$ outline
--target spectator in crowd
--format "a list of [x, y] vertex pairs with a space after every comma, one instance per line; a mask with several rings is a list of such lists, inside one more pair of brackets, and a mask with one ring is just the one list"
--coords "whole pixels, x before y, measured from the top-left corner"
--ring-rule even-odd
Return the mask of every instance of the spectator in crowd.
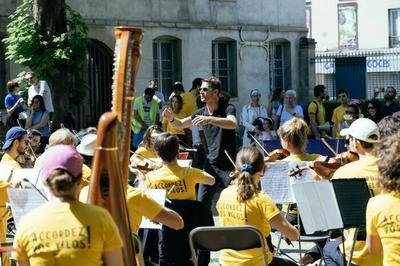
[[274, 140], [278, 138], [277, 133], [274, 129], [274, 123], [272, 119], [268, 117], [266, 118], [260, 118], [256, 119], [260, 122], [257, 123], [257, 127], [261, 122], [262, 133], [258, 136], [258, 140], [262, 143], [265, 141]]
[[52, 198], [56, 199], [44, 204], [25, 215], [21, 220], [14, 241], [14, 246], [16, 250], [13, 254], [19, 265], [117, 265], [123, 265], [122, 248], [123, 244], [117, 226], [108, 211], [100, 207], [79, 202], [78, 198], [82, 176], [82, 158], [73, 146], [67, 145], [57, 145], [50, 148], [44, 161], [42, 172], [43, 181], [48, 187]]
[[171, 101], [172, 96], [176, 95], [180, 95], [182, 97], [183, 101], [183, 107], [182, 111], [188, 116], [194, 113], [197, 109], [196, 97], [191, 93], [189, 92], [185, 92], [184, 86], [183, 86], [181, 82], [178, 81], [173, 84], [172, 88], [172, 92], [169, 98]]
[[341, 130], [345, 128], [349, 128], [352, 123], [359, 118], [360, 118], [360, 110], [357, 105], [351, 104], [349, 104], [346, 108], [345, 114], [342, 119], [340, 123], [339, 128]]
[[41, 95], [35, 95], [32, 99], [31, 110], [30, 114], [26, 121], [25, 128], [29, 131], [34, 129], [39, 130], [41, 134], [41, 138], [40, 142], [41, 144], [38, 149], [38, 153], [43, 153], [45, 148], [48, 143], [50, 132], [48, 123], [49, 121], [49, 114], [45, 107], [44, 100]]
[[270, 96], [269, 98], [269, 102], [267, 108], [268, 108], [267, 111], [268, 117], [273, 118], [271, 119], [275, 120], [276, 113], [278, 110], [279, 106], [280, 106], [283, 104], [285, 96], [285, 90], [284, 92], [283, 88], [276, 88]]
[[378, 100], [376, 99], [372, 99], [367, 102], [367, 109], [366, 118], [368, 118], [375, 122], [375, 123], [379, 123], [382, 117], [381, 116], [380, 104]]
[[153, 97], [158, 103], [159, 104], [159, 108], [161, 109], [163, 104], [165, 100], [163, 92], [158, 88], [158, 82], [155, 80], [150, 80], [148, 83], [147, 87], [150, 88], [154, 89], [155, 93]]
[[267, 110], [265, 106], [260, 103], [260, 99], [261, 95], [258, 89], [253, 89], [250, 93], [251, 100], [250, 104], [243, 106], [241, 114], [241, 123], [245, 128], [243, 136], [243, 146], [249, 146], [254, 140], [248, 135], [250, 134], [256, 137], [260, 136], [262, 132], [254, 123], [257, 118], [267, 118]]
[[133, 133], [133, 137], [132, 146], [135, 151], [143, 138], [143, 136], [147, 128], [158, 123], [159, 121], [159, 109], [157, 101], [153, 99], [154, 93], [155, 93], [154, 89], [150, 88], [146, 88], [143, 95], [136, 98], [134, 102], [133, 111], [132, 127]]
[[349, 99], [347, 91], [344, 89], [339, 89], [337, 93], [337, 98], [340, 102], [340, 105], [334, 109], [333, 114], [331, 120], [333, 124], [333, 128], [332, 135], [335, 138], [339, 138], [340, 127], [340, 123], [341, 123], [346, 111], [348, 103], [349, 103]]
[[366, 217], [366, 226], [367, 236], [366, 241], [369, 252], [374, 255], [383, 254], [383, 265], [400, 265], [400, 236], [398, 228], [400, 227], [400, 163], [400, 135], [399, 132], [382, 139], [381, 143], [378, 147], [378, 165], [380, 176], [378, 181], [384, 192], [370, 199], [367, 206]]
[[310, 103], [308, 107], [308, 111], [311, 127], [311, 136], [309, 137], [314, 137], [317, 139], [321, 139], [319, 138], [324, 137], [328, 134], [324, 131], [319, 131], [318, 126], [325, 124], [325, 109], [323, 103], [323, 101], [326, 97], [326, 89], [324, 85], [316, 85], [314, 88], [314, 100]]
[[391, 115], [396, 112], [400, 110], [400, 106], [399, 105], [396, 101], [396, 97], [397, 93], [396, 89], [393, 87], [387, 87], [384, 98], [385, 99], [385, 103], [383, 105], [381, 109], [382, 113], [382, 117], [390, 116]]
[[29, 87], [28, 92], [28, 105], [31, 106], [33, 97], [38, 94], [42, 96], [44, 100], [46, 110], [50, 113], [54, 113], [54, 110], [51, 91], [46, 81], [42, 80], [39, 80], [34, 72], [28, 72], [25, 76], [25, 78], [31, 86]]
[[7, 111], [7, 119], [6, 124], [8, 128], [9, 128], [17, 126], [21, 126], [20, 125], [18, 121], [19, 115], [24, 109], [23, 105], [24, 101], [20, 94], [19, 93], [20, 88], [19, 83], [12, 80], [11, 80], [7, 82], [7, 89], [8, 93], [5, 98], [4, 100], [4, 104]]
[[[174, 117], [181, 119], [185, 118], [187, 116], [183, 111], [182, 109], [183, 105], [183, 101], [181, 96], [179, 95], [173, 95], [171, 99], [171, 108], [174, 113]], [[173, 127], [165, 117], [163, 117], [162, 122], [164, 132], [168, 132], [175, 135], [182, 141], [186, 144], [186, 137], [184, 129], [177, 129]]]
[[[226, 188], [221, 193], [216, 206], [219, 214], [219, 218], [221, 226], [229, 226], [250, 225], [256, 227], [262, 234], [264, 239], [268, 238], [271, 232], [271, 228], [275, 228], [289, 240], [297, 240], [299, 237], [299, 231], [286, 220], [270, 197], [258, 188], [261, 176], [264, 176], [265, 167], [263, 155], [254, 147], [243, 147], [237, 154], [235, 166], [235, 176], [232, 183]], [[225, 249], [221, 251], [219, 259], [221, 265], [234, 265], [238, 266], [253, 265], [264, 265], [262, 251], [260, 248], [251, 249], [238, 251]], [[269, 245], [265, 245], [268, 259], [268, 265], [298, 265], [286, 259], [273, 256], [273, 251]]]
[[292, 90], [287, 90], [285, 93], [285, 97], [284, 104], [283, 104], [279, 107], [277, 112], [275, 118], [274, 126], [276, 131], [281, 125], [290, 120], [295, 117], [302, 118], [304, 117], [303, 110], [301, 106], [296, 104], [296, 91]]

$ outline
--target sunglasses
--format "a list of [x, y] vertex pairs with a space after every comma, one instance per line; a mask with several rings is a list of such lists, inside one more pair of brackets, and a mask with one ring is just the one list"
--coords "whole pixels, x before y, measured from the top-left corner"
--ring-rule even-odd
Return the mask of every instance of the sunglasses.
[[369, 110], [374, 109], [376, 108], [372, 106], [368, 106], [367, 109]]
[[199, 91], [200, 93], [205, 92], [209, 92], [214, 90], [211, 88], [204, 87], [200, 87]]
[[345, 112], [346, 114], [355, 115], [355, 112], [350, 112], [347, 111]]

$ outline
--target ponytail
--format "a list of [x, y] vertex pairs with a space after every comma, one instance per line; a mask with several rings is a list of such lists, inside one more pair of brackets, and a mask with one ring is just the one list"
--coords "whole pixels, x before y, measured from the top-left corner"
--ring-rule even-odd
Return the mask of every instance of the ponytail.
[[238, 152], [236, 160], [237, 175], [235, 179], [235, 183], [237, 186], [238, 197], [239, 201], [245, 201], [249, 199], [258, 192], [258, 187], [254, 180], [253, 175], [263, 170], [264, 164], [264, 159], [262, 155], [256, 148], [252, 147], [244, 147]]

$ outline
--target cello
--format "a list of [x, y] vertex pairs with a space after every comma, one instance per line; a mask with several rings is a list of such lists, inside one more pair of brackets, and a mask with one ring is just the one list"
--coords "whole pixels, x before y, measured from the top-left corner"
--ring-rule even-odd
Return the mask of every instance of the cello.
[[90, 181], [88, 197], [88, 203], [104, 207], [109, 211], [117, 225], [123, 241], [123, 255], [124, 265], [136, 265], [135, 255], [134, 252], [135, 248], [133, 243], [126, 200], [128, 177], [128, 170], [131, 133], [130, 129], [135, 80], [138, 69], [140, 58], [140, 43], [143, 37], [143, 29], [131, 27], [115, 27], [115, 34], [116, 42], [114, 54], [114, 70], [112, 90], [113, 95], [112, 106], [112, 110], [103, 114], [99, 119], [97, 137], [94, 155], [92, 165], [92, 175]]

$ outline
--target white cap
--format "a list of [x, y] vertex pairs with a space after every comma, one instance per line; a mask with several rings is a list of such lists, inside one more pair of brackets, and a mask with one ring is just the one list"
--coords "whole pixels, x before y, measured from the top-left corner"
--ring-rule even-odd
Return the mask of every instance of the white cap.
[[97, 137], [97, 135], [95, 134], [86, 134], [82, 139], [80, 143], [76, 148], [79, 153], [83, 155], [89, 156], [93, 156], [94, 155], [95, 145]]
[[349, 135], [359, 140], [361, 140], [370, 143], [378, 143], [380, 140], [380, 136], [379, 129], [377, 124], [371, 120], [366, 118], [359, 118], [352, 123], [349, 128], [342, 129], [340, 132], [340, 136], [345, 136]]

